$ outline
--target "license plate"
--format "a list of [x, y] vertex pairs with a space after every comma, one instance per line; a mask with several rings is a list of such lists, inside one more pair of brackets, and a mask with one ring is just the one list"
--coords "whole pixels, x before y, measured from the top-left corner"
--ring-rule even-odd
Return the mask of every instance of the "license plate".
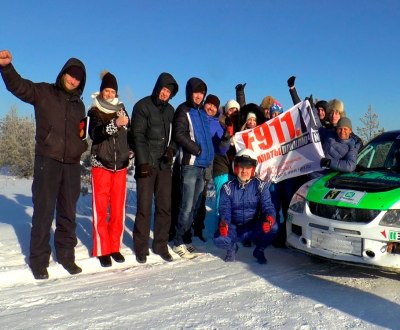
[[341, 235], [339, 235], [332, 233], [328, 233], [315, 230], [312, 230], [311, 235], [311, 247], [318, 248], [330, 251], [336, 254], [349, 254], [354, 255], [361, 256], [361, 249], [362, 243], [361, 238]]

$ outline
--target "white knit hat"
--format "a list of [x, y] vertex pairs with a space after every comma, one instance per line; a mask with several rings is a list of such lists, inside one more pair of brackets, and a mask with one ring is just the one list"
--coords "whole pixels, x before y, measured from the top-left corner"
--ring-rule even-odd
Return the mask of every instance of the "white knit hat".
[[256, 114], [252, 112], [249, 112], [246, 118], [246, 121], [250, 119], [251, 118], [257, 119]]
[[239, 112], [240, 110], [240, 106], [238, 102], [236, 100], [233, 99], [229, 100], [226, 104], [224, 108], [225, 114], [227, 110], [231, 108], [237, 108]]

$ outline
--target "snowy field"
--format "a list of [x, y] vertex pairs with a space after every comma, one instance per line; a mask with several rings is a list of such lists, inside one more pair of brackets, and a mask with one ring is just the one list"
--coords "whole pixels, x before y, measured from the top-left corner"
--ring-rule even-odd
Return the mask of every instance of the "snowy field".
[[78, 206], [77, 223], [77, 234], [79, 241], [76, 251], [77, 262], [83, 269], [83, 273], [72, 277], [52, 259], [49, 268], [50, 280], [35, 281], [26, 263], [28, 254], [32, 209], [30, 180], [18, 179], [2, 174], [0, 180], [0, 329], [300, 329], [400, 329], [400, 275], [332, 263], [308, 257], [293, 250], [267, 248], [268, 265], [258, 265], [252, 256], [252, 249], [241, 247], [235, 263], [225, 263], [221, 258], [225, 254], [213, 246], [211, 239], [214, 225], [213, 197], [208, 200], [206, 243], [195, 239], [194, 244], [205, 253], [194, 260], [183, 260], [171, 252], [175, 260], [171, 263], [164, 262], [159, 256], [151, 254], [146, 265], [138, 264], [131, 249], [132, 237], [131, 232], [135, 218], [136, 198], [134, 181], [129, 182], [127, 217], [122, 252], [126, 257], [126, 262], [106, 269], [101, 267], [97, 259], [90, 257], [91, 245], [91, 195], [81, 196]]

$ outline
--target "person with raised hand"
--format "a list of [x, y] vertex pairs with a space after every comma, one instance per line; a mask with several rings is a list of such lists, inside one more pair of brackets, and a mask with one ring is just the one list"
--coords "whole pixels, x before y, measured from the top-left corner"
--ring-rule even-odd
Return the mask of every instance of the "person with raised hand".
[[81, 99], [86, 81], [86, 70], [84, 65], [79, 59], [71, 58], [66, 62], [58, 74], [54, 83], [35, 83], [20, 76], [15, 69], [12, 63], [12, 54], [7, 50], [2, 50], [0, 54], [0, 60], [1, 74], [7, 89], [22, 101], [33, 105], [35, 113], [36, 128], [35, 156], [32, 189], [33, 210], [29, 260], [29, 266], [35, 279], [41, 280], [48, 279], [49, 275], [47, 270], [51, 253], [50, 235], [54, 214], [56, 224], [54, 236], [54, 244], [57, 260], [71, 275], [80, 273], [82, 269], [75, 263], [75, 247], [77, 243], [76, 230], [76, 206], [80, 193], [80, 177], [81, 169], [80, 160], [82, 153], [86, 151], [88, 146], [86, 141], [81, 139], [80, 132], [80, 125], [85, 116], [85, 107]]

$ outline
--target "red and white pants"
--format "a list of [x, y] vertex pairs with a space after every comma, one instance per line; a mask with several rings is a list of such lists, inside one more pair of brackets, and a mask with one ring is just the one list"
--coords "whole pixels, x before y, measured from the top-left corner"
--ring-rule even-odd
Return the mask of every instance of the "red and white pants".
[[92, 167], [92, 201], [93, 223], [93, 256], [99, 256], [108, 255], [112, 253], [120, 251], [121, 244], [124, 230], [125, 218], [126, 192], [126, 187], [127, 169], [123, 169], [115, 172], [99, 167]]

